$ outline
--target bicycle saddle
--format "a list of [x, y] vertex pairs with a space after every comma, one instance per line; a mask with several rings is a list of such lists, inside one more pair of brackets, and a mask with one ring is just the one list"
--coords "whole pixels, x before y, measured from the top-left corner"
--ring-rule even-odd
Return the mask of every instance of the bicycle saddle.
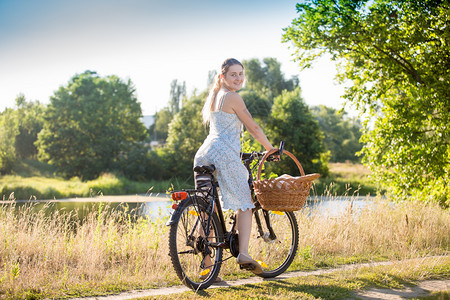
[[211, 174], [215, 171], [215, 166], [213, 165], [202, 165], [198, 166], [195, 166], [193, 170], [194, 170], [194, 172], [202, 173]]
[[194, 174], [195, 186], [196, 189], [204, 189], [208, 190], [212, 187], [213, 173], [215, 169], [215, 165], [201, 165], [199, 166], [195, 166], [193, 170], [194, 170]]

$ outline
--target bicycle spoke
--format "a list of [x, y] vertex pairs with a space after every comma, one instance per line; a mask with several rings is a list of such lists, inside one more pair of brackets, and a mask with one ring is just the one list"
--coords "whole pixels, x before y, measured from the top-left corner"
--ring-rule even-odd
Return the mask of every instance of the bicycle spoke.
[[254, 259], [260, 262], [264, 269], [264, 273], [259, 276], [265, 277], [272, 277], [277, 276], [286, 270], [291, 263], [295, 255], [296, 250], [298, 246], [298, 227], [293, 213], [277, 212], [268, 212], [261, 210], [257, 210], [254, 214], [255, 220], [250, 243], [249, 252]]
[[186, 250], [188, 251], [183, 251], [177, 253], [179, 254], [195, 254], [195, 251], [193, 250]]
[[[215, 279], [220, 271], [222, 254], [223, 248], [213, 248], [214, 244], [222, 243], [223, 235], [217, 216], [209, 216], [210, 222], [210, 226], [206, 225], [207, 219], [206, 207], [196, 201], [189, 200], [179, 209], [182, 209], [178, 222], [172, 225], [169, 236], [169, 248], [171, 252], [172, 262], [179, 278], [188, 286], [194, 289], [205, 288], [211, 284]], [[206, 233], [211, 236], [205, 236], [204, 231], [208, 232]]]

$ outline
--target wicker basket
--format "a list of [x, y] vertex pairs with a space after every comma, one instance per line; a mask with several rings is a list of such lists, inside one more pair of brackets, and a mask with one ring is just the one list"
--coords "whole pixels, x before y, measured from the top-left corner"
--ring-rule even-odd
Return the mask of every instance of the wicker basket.
[[265, 154], [260, 163], [258, 169], [257, 178], [253, 183], [256, 196], [263, 209], [273, 211], [295, 211], [299, 210], [304, 206], [306, 199], [309, 195], [313, 180], [317, 179], [321, 175], [316, 173], [305, 175], [304, 171], [300, 163], [293, 154], [285, 150], [283, 153], [293, 159], [301, 173], [300, 177], [283, 176], [278, 178], [261, 180], [261, 173], [263, 164], [269, 155], [279, 150], [273, 149]]

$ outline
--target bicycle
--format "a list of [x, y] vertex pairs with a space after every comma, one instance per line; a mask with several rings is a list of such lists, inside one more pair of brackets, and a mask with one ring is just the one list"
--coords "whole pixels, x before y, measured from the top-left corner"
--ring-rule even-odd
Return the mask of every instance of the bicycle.
[[[231, 215], [231, 229], [227, 230], [226, 223], [217, 192], [218, 184], [213, 174], [215, 167], [211, 166], [198, 166], [194, 167], [196, 185], [196, 189], [188, 189], [172, 193], [172, 199], [176, 201], [182, 201], [173, 205], [175, 210], [167, 224], [170, 228], [169, 239], [169, 253], [174, 268], [179, 278], [185, 285], [194, 290], [201, 290], [207, 288], [214, 283], [220, 271], [223, 262], [239, 254], [238, 234], [236, 230], [236, 214]], [[252, 200], [255, 206], [253, 210], [252, 234], [250, 239], [249, 253], [263, 268], [263, 273], [255, 275], [265, 278], [271, 278], [282, 274], [291, 264], [297, 251], [299, 236], [298, 225], [294, 212], [267, 211], [261, 208], [253, 189], [253, 171], [265, 153], [255, 152], [241, 154], [241, 158], [249, 173], [249, 183], [252, 194]], [[283, 150], [283, 142], [278, 151], [269, 156], [268, 161], [273, 160], [273, 155], [281, 155]], [[251, 271], [255, 266], [251, 265], [240, 265], [241, 269], [247, 269]], [[232, 255], [227, 258], [223, 259], [224, 250], [228, 250]], [[255, 159], [257, 163], [252, 167], [250, 166]]]

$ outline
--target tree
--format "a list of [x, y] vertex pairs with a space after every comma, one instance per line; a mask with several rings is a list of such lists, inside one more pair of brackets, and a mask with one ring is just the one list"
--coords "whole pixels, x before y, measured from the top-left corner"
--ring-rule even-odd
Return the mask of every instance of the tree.
[[23, 158], [36, 157], [37, 153], [37, 148], [35, 144], [39, 132], [42, 130], [44, 121], [43, 117], [45, 110], [45, 106], [38, 102], [30, 102], [26, 100], [25, 96], [22, 94], [16, 98], [16, 107], [15, 114], [17, 117], [18, 134], [15, 138], [15, 150], [18, 158]]
[[179, 176], [183, 178], [190, 178], [193, 174], [193, 160], [196, 152], [203, 142], [206, 137], [208, 132], [202, 123], [201, 111], [205, 100], [207, 96], [206, 92], [199, 95], [193, 95], [182, 108], [179, 113], [175, 115], [169, 126], [169, 131], [166, 148], [168, 164], [172, 176]]
[[255, 92], [267, 99], [272, 103], [275, 97], [281, 94], [285, 90], [292, 91], [298, 86], [299, 82], [297, 77], [295, 76], [288, 80], [284, 79], [284, 75], [281, 71], [281, 64], [274, 58], [268, 58], [263, 58], [263, 66], [258, 59], [245, 60], [241, 62], [244, 66], [246, 78], [246, 85], [245, 90], [250, 90]]
[[245, 103], [247, 108], [253, 117], [265, 121], [270, 116], [272, 104], [268, 99], [262, 96], [256, 92], [252, 90], [245, 90], [239, 93], [243, 99]]
[[[285, 90], [280, 96], [276, 97], [272, 109], [271, 117], [268, 122], [268, 134], [270, 139], [274, 145], [283, 139], [286, 143], [285, 148], [290, 152], [295, 155], [302, 165], [306, 173], [312, 173], [316, 172], [320, 173], [325, 177], [328, 172], [326, 162], [320, 157], [324, 150], [322, 142], [323, 137], [319, 126], [301, 96], [300, 88], [297, 88], [291, 92]], [[274, 167], [273, 171], [280, 175], [284, 173], [292, 175], [299, 174], [298, 169], [294, 162], [284, 159]]]
[[15, 113], [13, 109], [7, 108], [0, 115], [0, 174], [6, 174], [10, 173], [17, 159], [14, 146], [16, 137], [19, 133], [17, 123], [17, 119]]
[[343, 162], [348, 161], [355, 162], [360, 161], [356, 154], [363, 147], [359, 140], [361, 136], [361, 125], [359, 121], [354, 119], [345, 119], [345, 112], [340, 112], [335, 109], [321, 105], [310, 108], [318, 123], [324, 135], [323, 143], [326, 151], [330, 151], [330, 162]]
[[140, 120], [142, 115], [141, 108], [134, 94], [135, 90], [131, 81], [125, 82], [115, 76], [100, 77], [94, 72], [87, 71], [82, 74], [76, 75], [71, 79], [66, 87], [60, 87], [50, 99], [50, 103], [47, 108], [43, 130], [39, 134], [37, 143], [39, 151], [39, 157], [58, 167], [60, 171], [68, 177], [77, 176], [87, 179], [91, 179], [106, 171], [115, 171], [128, 156], [138, 143], [144, 140], [146, 136], [146, 129]]
[[174, 79], [171, 83], [170, 95], [169, 106], [170, 111], [173, 115], [179, 112], [183, 97], [187, 96], [186, 95], [186, 86], [184, 81], [183, 84], [178, 84], [176, 79]]
[[150, 127], [149, 132], [153, 134], [155, 139], [159, 141], [164, 143], [167, 139], [168, 135], [169, 125], [172, 120], [176, 114], [180, 111], [180, 107], [182, 107], [184, 103], [184, 99], [186, 98], [186, 85], [184, 81], [183, 84], [178, 84], [175, 78], [171, 83], [169, 106], [165, 107], [158, 111], [155, 115], [155, 123]]
[[450, 51], [449, 9], [449, 1], [363, 0], [356, 1], [344, 0], [337, 1], [315, 0], [296, 5], [299, 15], [285, 31], [284, 40], [294, 44], [298, 61], [303, 68], [308, 67], [311, 61], [324, 53], [329, 53], [334, 60], [340, 61], [339, 80], [349, 83], [345, 97], [369, 116], [365, 121], [363, 160], [371, 169], [382, 185], [402, 200], [409, 195], [428, 201], [437, 201], [447, 207], [450, 203], [450, 98], [449, 92], [450, 80]]
[[216, 81], [217, 71], [215, 70], [210, 70], [208, 73], [207, 86], [209, 90], [215, 82]]
[[33, 157], [37, 155], [37, 149], [34, 144], [43, 125], [43, 116], [45, 107], [37, 101], [35, 102], [28, 102], [22, 93], [16, 99], [16, 109], [5, 109], [0, 115], [0, 173], [5, 174], [10, 173], [18, 159]]
[[173, 115], [170, 110], [169, 107], [165, 107], [159, 111], [155, 114], [155, 123], [151, 126], [149, 131], [153, 134], [154, 139], [158, 140], [159, 141], [164, 142], [167, 140], [169, 128], [169, 125], [173, 118]]

